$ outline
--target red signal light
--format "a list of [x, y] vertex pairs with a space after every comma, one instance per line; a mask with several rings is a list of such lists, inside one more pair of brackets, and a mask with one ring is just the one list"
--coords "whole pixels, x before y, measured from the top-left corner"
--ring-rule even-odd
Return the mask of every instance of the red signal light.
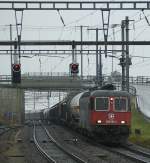
[[74, 70], [76, 70], [78, 67], [78, 65], [74, 64], [73, 64], [71, 68]]
[[13, 64], [13, 71], [18, 72], [20, 71], [21, 65], [19, 64]]
[[12, 64], [12, 83], [17, 84], [21, 83], [21, 64]]
[[73, 63], [71, 64], [70, 65], [71, 73], [78, 73], [79, 71], [79, 64], [77, 63]]

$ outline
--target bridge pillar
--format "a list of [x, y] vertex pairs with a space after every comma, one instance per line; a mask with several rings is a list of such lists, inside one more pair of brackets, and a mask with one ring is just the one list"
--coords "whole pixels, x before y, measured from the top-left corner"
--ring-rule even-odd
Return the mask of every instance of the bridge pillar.
[[24, 91], [22, 89], [16, 88], [0, 88], [0, 124], [17, 125], [22, 125], [24, 122], [24, 114], [25, 110], [24, 97]]

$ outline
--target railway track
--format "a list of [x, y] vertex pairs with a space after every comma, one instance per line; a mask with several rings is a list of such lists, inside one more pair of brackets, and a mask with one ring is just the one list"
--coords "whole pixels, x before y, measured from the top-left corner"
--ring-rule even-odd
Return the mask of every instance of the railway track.
[[53, 163], [60, 163], [58, 162], [64, 163], [68, 162], [71, 163], [85, 163], [87, 162], [83, 160], [77, 156], [70, 152], [59, 144], [50, 134], [46, 128], [42, 125], [36, 125], [34, 122], [34, 126], [33, 139], [35, 144], [38, 150], [42, 155], [42, 156], [48, 160], [48, 162]]
[[92, 141], [88, 138], [86, 138], [90, 143], [100, 147], [114, 153], [119, 154], [122, 156], [123, 156], [130, 159], [131, 160], [132, 160], [139, 163], [150, 163], [150, 150], [136, 145], [132, 143], [127, 143], [126, 145], [122, 145], [117, 147], [110, 147], [106, 145], [103, 145], [101, 142], [100, 144], [98, 140], [97, 143], [98, 144], [91, 142]]
[[[91, 139], [87, 137], [83, 136], [85, 140], [89, 142], [94, 145], [107, 150], [114, 153], [118, 154], [136, 162], [143, 163], [150, 163], [150, 150], [140, 147], [130, 143], [131, 144], [124, 145], [120, 147], [119, 146], [117, 147], [110, 147], [102, 144], [97, 141], [95, 142], [91, 141]], [[82, 135], [81, 136], [82, 138]]]
[[111, 150], [111, 151], [121, 155], [130, 159], [137, 162], [137, 161], [141, 163], [150, 163], [150, 153], [147, 152], [143, 150], [137, 149], [132, 146], [122, 146], [124, 147], [110, 148], [108, 149]]
[[4, 128], [0, 128], [0, 136], [9, 131], [11, 129], [7, 127], [2, 127]]

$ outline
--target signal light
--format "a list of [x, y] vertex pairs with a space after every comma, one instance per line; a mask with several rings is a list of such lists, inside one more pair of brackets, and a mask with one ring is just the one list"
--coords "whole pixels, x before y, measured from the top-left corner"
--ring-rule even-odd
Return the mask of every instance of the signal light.
[[13, 64], [13, 71], [18, 72], [20, 71], [21, 65], [19, 64]]
[[12, 83], [21, 83], [21, 65], [19, 64], [13, 64], [12, 67]]
[[71, 73], [74, 73], [72, 74], [77, 73], [79, 72], [79, 64], [77, 63], [71, 63], [70, 66]]

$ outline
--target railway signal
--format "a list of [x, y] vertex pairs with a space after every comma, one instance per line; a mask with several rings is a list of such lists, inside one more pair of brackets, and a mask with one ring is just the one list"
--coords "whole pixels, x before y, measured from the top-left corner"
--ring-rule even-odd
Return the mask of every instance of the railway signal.
[[21, 65], [19, 64], [12, 64], [12, 83], [21, 83]]
[[79, 64], [77, 63], [71, 63], [70, 66], [70, 70], [71, 74], [77, 74], [79, 71]]

